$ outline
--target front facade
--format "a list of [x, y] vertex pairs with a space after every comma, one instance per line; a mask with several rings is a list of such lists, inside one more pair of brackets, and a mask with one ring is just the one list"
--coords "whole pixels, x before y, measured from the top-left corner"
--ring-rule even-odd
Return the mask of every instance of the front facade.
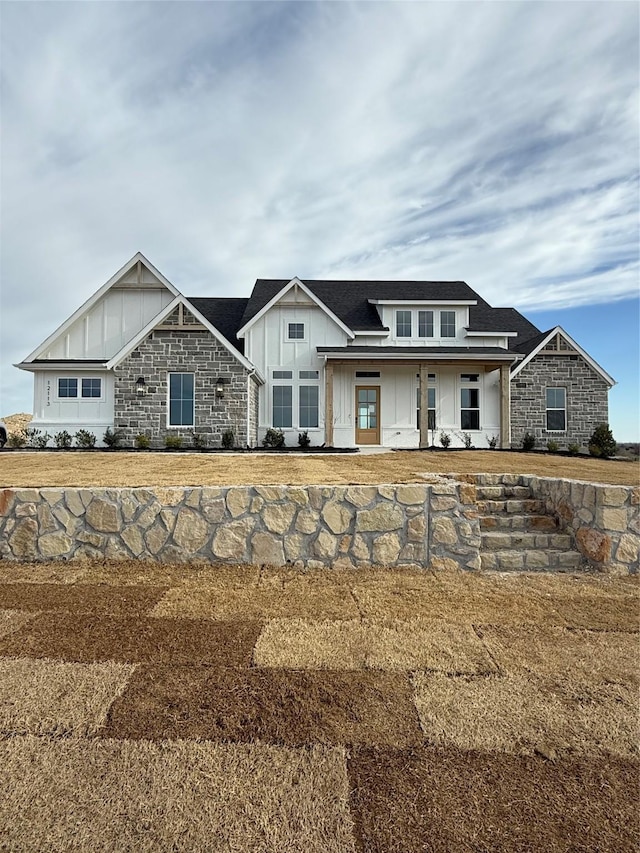
[[121, 431], [124, 445], [133, 446], [137, 435], [146, 435], [154, 446], [163, 446], [171, 434], [193, 443], [220, 446], [224, 434], [232, 432], [234, 446], [256, 446], [270, 429], [283, 430], [288, 446], [297, 446], [299, 434], [306, 432], [313, 445], [352, 447], [372, 445], [400, 448], [439, 446], [443, 433], [453, 446], [519, 447], [526, 432], [534, 434], [540, 444], [585, 445], [595, 426], [608, 420], [607, 395], [615, 381], [560, 327], [543, 333], [513, 308], [492, 308], [464, 282], [324, 281], [258, 279], [249, 298], [186, 298], [139, 253], [18, 367], [34, 372], [34, 427], [47, 432], [90, 430], [100, 439], [107, 427]]

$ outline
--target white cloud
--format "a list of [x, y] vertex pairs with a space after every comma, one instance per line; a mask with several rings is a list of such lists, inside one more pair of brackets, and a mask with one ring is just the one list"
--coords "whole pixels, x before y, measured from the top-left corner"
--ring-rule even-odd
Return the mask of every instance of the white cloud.
[[139, 248], [188, 295], [247, 295], [256, 276], [464, 279], [492, 303], [523, 307], [562, 306], [622, 298], [638, 293], [638, 7], [628, 3], [53, 3], [3, 4], [3, 83], [2, 200], [4, 227], [2, 266], [2, 385], [9, 400], [23, 399], [31, 381], [5, 365], [24, 356]]

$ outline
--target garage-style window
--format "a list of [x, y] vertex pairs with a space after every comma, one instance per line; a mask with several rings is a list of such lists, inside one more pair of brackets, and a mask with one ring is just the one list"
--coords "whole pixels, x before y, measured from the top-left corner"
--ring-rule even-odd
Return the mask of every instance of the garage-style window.
[[552, 431], [561, 432], [566, 431], [566, 389], [562, 388], [546, 388], [546, 415], [547, 431]]
[[58, 398], [76, 398], [78, 395], [78, 382], [77, 378], [58, 378]]
[[194, 426], [195, 420], [194, 406], [195, 402], [194, 389], [194, 373], [169, 373], [169, 426]]
[[81, 392], [83, 398], [101, 398], [101, 378], [83, 378], [81, 384]]

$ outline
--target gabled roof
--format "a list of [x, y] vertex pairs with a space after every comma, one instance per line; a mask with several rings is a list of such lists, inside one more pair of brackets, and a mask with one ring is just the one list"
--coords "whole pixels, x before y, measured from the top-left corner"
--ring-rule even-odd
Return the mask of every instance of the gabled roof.
[[[515, 367], [511, 374], [512, 378], [518, 375], [524, 367], [537, 355], [541, 352], [546, 345], [556, 334], [560, 334], [565, 340], [592, 368], [612, 388], [617, 382], [578, 344], [571, 337], [562, 327], [557, 326], [545, 332], [541, 333], [518, 347], [518, 351], [524, 354], [525, 358]], [[567, 356], [575, 353], [566, 352]]]
[[25, 358], [22, 364], [33, 361], [39, 354], [48, 349], [51, 344], [62, 334], [68, 330], [75, 321], [92, 308], [106, 292], [123, 278], [139, 263], [143, 264], [157, 279], [165, 287], [175, 296], [179, 297], [180, 293], [175, 286], [158, 271], [146, 258], [141, 252], [138, 252], [102, 286], [76, 311], [43, 342], [31, 353]]
[[469, 310], [469, 325], [466, 331], [473, 332], [515, 332], [518, 336], [509, 342], [509, 348], [522, 353], [521, 342], [539, 334], [538, 328], [514, 308], [492, 308], [486, 301], [479, 299], [477, 306], [471, 306]]
[[243, 315], [248, 302], [248, 298], [224, 298], [188, 297], [188, 302], [208, 320], [239, 352], [244, 353], [244, 340], [237, 338], [237, 332], [240, 328]]

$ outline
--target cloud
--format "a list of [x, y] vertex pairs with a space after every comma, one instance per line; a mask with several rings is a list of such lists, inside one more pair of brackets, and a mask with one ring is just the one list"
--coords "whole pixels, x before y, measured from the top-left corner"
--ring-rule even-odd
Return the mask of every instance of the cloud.
[[[257, 276], [464, 279], [493, 304], [533, 308], [584, 304], [636, 295], [638, 278], [638, 7], [628, 3], [57, 3], [4, 4], [2, 59], [3, 122], [1, 191], [4, 223], [2, 266], [2, 363], [20, 360], [139, 248], [188, 295], [247, 295]], [[23, 394], [30, 380], [5, 367], [1, 379], [6, 395]]]

